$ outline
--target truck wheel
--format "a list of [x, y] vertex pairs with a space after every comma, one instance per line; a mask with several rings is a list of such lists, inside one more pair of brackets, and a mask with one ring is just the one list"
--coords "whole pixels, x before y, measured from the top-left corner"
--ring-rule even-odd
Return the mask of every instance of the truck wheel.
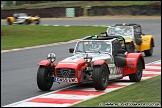
[[153, 45], [152, 42], [149, 50], [145, 50], [144, 52], [146, 56], [151, 56], [153, 53]]
[[10, 19], [7, 20], [8, 25], [12, 25], [12, 21], [11, 23]]
[[37, 74], [37, 84], [39, 89], [43, 91], [47, 91], [50, 90], [53, 84], [53, 77], [50, 77], [53, 75], [50, 75], [54, 73], [51, 72], [51, 68], [48, 66], [49, 67], [44, 66], [40, 66], [38, 69]]
[[131, 53], [135, 52], [135, 48], [134, 43], [127, 43], [126, 45], [127, 51]]
[[92, 76], [93, 82], [93, 84], [96, 90], [105, 90], [107, 87], [109, 78], [108, 69], [106, 65], [105, 64], [101, 66], [95, 66], [93, 72]]
[[136, 66], [137, 70], [136, 68], [136, 73], [129, 75], [129, 77], [130, 81], [135, 82], [139, 82], [140, 81], [142, 77], [143, 67], [142, 60], [140, 59], [138, 59], [137, 68]]

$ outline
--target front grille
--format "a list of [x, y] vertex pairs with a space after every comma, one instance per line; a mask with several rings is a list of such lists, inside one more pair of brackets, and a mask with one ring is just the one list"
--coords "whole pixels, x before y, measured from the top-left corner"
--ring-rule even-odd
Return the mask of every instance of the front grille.
[[75, 70], [70, 68], [59, 68], [61, 69], [56, 69], [56, 74], [58, 77], [65, 78], [74, 78], [75, 76]]

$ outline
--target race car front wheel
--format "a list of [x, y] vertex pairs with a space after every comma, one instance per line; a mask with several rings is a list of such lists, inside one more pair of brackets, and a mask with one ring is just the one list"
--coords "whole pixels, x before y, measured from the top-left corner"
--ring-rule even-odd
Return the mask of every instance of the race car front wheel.
[[92, 76], [93, 82], [93, 84], [96, 90], [105, 90], [107, 87], [109, 78], [108, 69], [106, 65], [105, 64], [101, 66], [95, 66], [93, 72]]
[[37, 75], [37, 84], [39, 89], [43, 91], [47, 91], [50, 90], [53, 84], [53, 80], [52, 73], [53, 75], [52, 69], [49, 65], [48, 67], [46, 66], [41, 66], [38, 68]]
[[138, 59], [137, 68], [136, 69], [136, 73], [129, 75], [129, 77], [130, 81], [135, 82], [139, 82], [140, 81], [142, 77], [143, 67], [142, 60], [140, 59]]
[[10, 19], [7, 20], [8, 25], [12, 25], [12, 21], [11, 23]]
[[26, 25], [30, 24], [30, 20], [26, 19], [25, 22], [25, 24], [28, 24]]

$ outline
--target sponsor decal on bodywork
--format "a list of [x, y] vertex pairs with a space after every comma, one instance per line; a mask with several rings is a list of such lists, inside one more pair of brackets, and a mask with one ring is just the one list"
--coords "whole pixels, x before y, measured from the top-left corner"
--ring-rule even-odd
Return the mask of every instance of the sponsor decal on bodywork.
[[125, 70], [129, 70], [127, 69], [133, 70], [134, 68], [134, 63], [133, 63], [135, 59], [136, 58], [127, 58], [127, 62], [128, 60], [126, 67], [125, 65]]

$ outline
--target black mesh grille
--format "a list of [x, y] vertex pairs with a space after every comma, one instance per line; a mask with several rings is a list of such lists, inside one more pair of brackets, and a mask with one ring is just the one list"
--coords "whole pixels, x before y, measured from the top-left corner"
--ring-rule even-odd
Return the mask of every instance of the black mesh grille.
[[63, 68], [59, 69], [56, 69], [56, 75], [61, 78], [74, 78], [75, 76], [75, 70], [70, 68]]

